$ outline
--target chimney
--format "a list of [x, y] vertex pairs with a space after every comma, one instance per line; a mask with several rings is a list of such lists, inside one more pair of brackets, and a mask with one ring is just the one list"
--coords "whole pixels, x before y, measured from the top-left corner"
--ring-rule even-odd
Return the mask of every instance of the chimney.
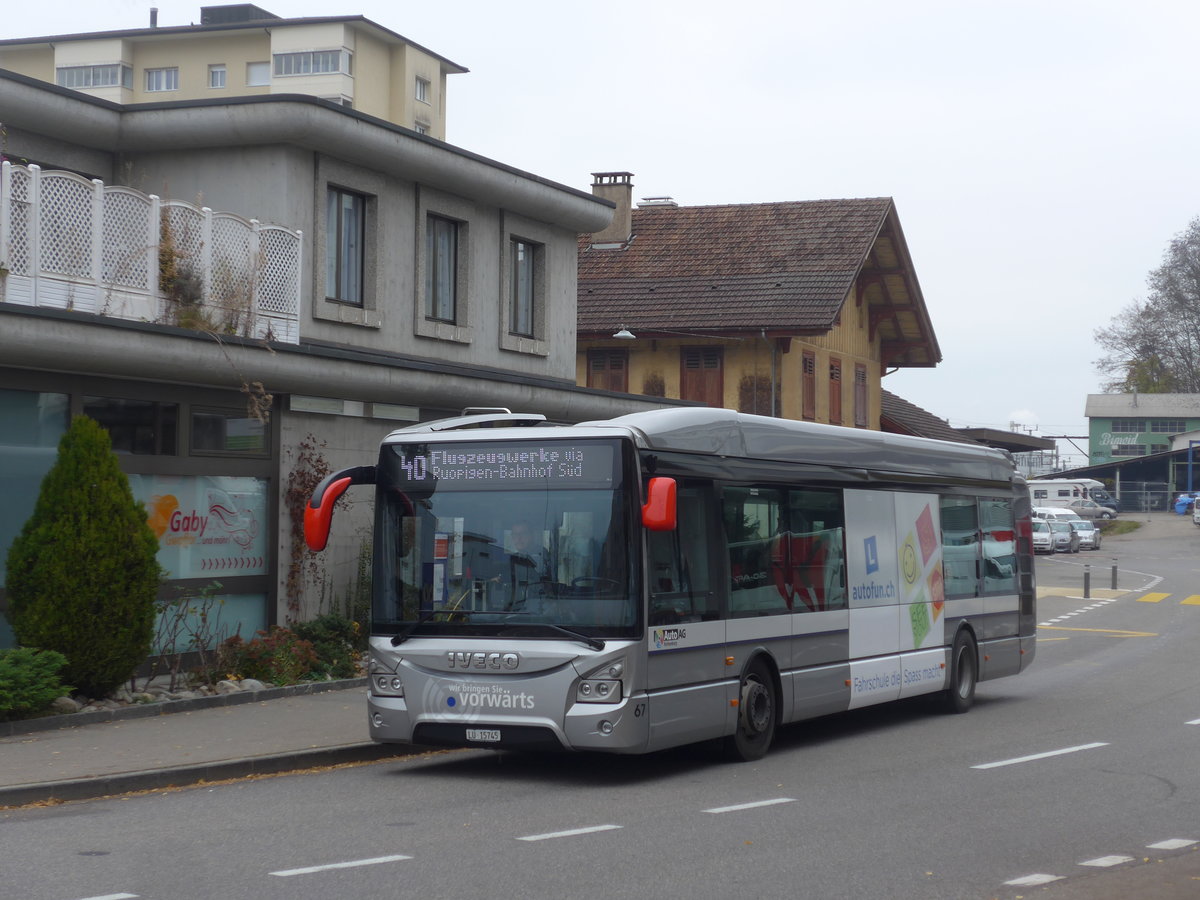
[[150, 10], [150, 27], [155, 29], [158, 25], [158, 8], [153, 8], [153, 6]]
[[633, 174], [628, 172], [602, 172], [593, 174], [592, 195], [614, 202], [616, 206], [611, 224], [605, 230], [592, 234], [592, 244], [618, 244], [623, 245], [628, 242], [631, 236], [632, 186]]

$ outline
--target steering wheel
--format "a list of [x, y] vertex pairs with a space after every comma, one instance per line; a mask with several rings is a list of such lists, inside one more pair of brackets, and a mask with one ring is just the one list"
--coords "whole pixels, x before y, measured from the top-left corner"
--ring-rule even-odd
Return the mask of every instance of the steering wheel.
[[594, 590], [602, 586], [607, 587], [618, 592], [623, 589], [623, 585], [615, 579], [597, 576], [580, 576], [572, 579], [571, 584], [572, 587], [583, 587], [590, 586]]

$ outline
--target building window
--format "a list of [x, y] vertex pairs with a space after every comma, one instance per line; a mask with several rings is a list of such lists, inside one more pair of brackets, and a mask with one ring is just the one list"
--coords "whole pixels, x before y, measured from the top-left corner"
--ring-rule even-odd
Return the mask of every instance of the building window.
[[429, 103], [429, 96], [430, 80], [417, 76], [415, 80], [415, 99], [420, 102]]
[[150, 92], [162, 92], [177, 91], [179, 87], [179, 71], [177, 67], [170, 67], [166, 68], [145, 69], [145, 91]]
[[457, 310], [457, 282], [459, 223], [451, 220], [429, 215], [426, 231], [425, 290], [425, 318], [451, 323], [456, 322]]
[[428, 124], [418, 120], [414, 124], [414, 129], [418, 134], [429, 135], [430, 127]]
[[801, 402], [802, 406], [801, 413], [804, 420], [814, 420], [816, 416], [816, 390], [815, 379], [816, 363], [815, 354], [810, 351], [804, 351], [802, 358], [801, 389], [802, 395]]
[[225, 64], [214, 64], [208, 66], [208, 87], [214, 89], [224, 89], [227, 85], [227, 73]]
[[864, 428], [868, 427], [868, 411], [867, 371], [865, 365], [855, 364], [854, 398], [854, 423], [856, 427]]
[[351, 59], [349, 51], [343, 50], [310, 51], [274, 54], [274, 75], [281, 77], [316, 74], [350, 74]]
[[1187, 430], [1185, 420], [1151, 420], [1149, 430], [1151, 433], [1164, 434], [1176, 434], [1181, 433]]
[[841, 379], [842, 373], [840, 360], [831, 358], [829, 368], [829, 423], [837, 425], [842, 424], [842, 390]]
[[362, 195], [331, 187], [327, 191], [326, 247], [326, 299], [362, 306], [363, 302], [363, 280], [367, 198]]
[[1148, 451], [1147, 445], [1143, 444], [1113, 444], [1111, 451], [1112, 457], [1133, 457], [1147, 455]]
[[266, 86], [270, 84], [271, 76], [269, 62], [248, 62], [246, 68], [246, 86]]
[[119, 64], [61, 67], [56, 69], [56, 81], [59, 86], [75, 89], [107, 87], [121, 87], [132, 90], [132, 67]]
[[621, 347], [593, 348], [588, 350], [587, 387], [627, 393], [628, 379], [628, 349]]
[[265, 423], [256, 418], [248, 417], [244, 411], [197, 409], [191, 413], [191, 453], [206, 455], [210, 454], [229, 455], [266, 456], [268, 449], [268, 430]]
[[511, 290], [511, 308], [509, 329], [511, 334], [533, 338], [535, 332], [536, 277], [538, 256], [541, 250], [539, 245], [519, 240], [512, 240], [510, 244], [512, 277]]
[[724, 406], [723, 381], [723, 355], [721, 347], [691, 347], [681, 349], [681, 380], [680, 391], [681, 399], [698, 401], [717, 408]]
[[1112, 420], [1111, 427], [1111, 431], [1115, 433], [1139, 433], [1144, 429], [1145, 421], [1140, 419], [1122, 418], [1117, 418]]
[[136, 455], [177, 455], [178, 404], [164, 402], [84, 396], [83, 401], [83, 413], [95, 420], [108, 431], [114, 452]]

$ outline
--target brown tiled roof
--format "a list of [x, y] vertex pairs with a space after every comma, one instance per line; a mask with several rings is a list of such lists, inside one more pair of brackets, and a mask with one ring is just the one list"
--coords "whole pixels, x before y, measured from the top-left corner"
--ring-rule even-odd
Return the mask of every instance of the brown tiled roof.
[[964, 435], [933, 414], [886, 390], [881, 390], [881, 419], [880, 426], [882, 431], [957, 442], [974, 444], [978, 442]]
[[641, 329], [680, 327], [810, 330], [828, 330], [863, 264], [892, 205], [890, 198], [713, 206], [640, 208], [632, 211], [632, 241], [622, 250], [591, 249], [589, 235], [581, 243], [579, 271], [579, 330], [600, 333], [618, 323]]

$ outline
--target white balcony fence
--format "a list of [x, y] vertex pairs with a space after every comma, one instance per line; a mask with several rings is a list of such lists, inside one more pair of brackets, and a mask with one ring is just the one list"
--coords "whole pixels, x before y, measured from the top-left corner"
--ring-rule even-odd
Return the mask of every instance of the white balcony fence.
[[298, 344], [303, 233], [178, 201], [165, 201], [127, 187], [111, 186], [70, 173], [4, 162], [0, 171], [0, 301], [14, 304], [75, 310], [126, 319], [169, 324]]

